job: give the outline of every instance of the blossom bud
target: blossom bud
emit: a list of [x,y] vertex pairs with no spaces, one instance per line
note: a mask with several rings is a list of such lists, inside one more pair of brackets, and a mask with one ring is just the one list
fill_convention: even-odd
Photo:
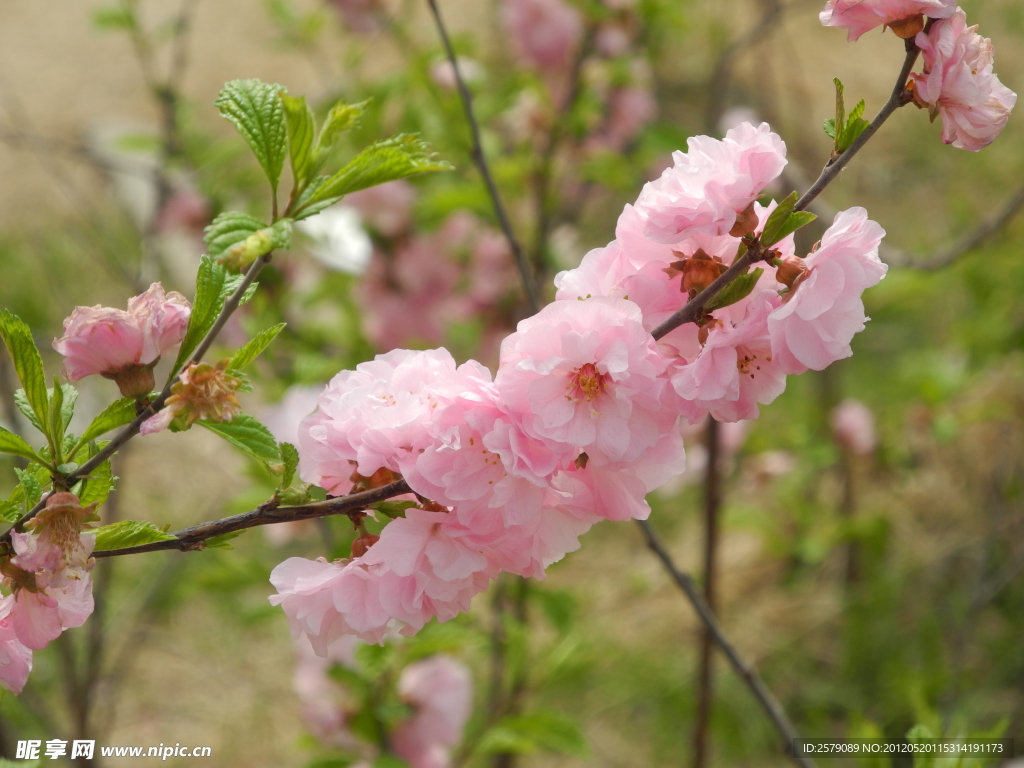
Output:
[[155,379],[153,371],[156,362],[145,365],[126,365],[114,371],[100,373],[105,378],[113,381],[118,385],[121,396],[137,399],[142,398],[150,394],[155,387]]
[[804,260],[796,256],[789,256],[778,261],[778,267],[776,275],[776,279],[785,285],[792,291],[808,272],[808,268]]
[[371,534],[367,534],[359,537],[354,540],[351,546],[351,554],[352,558],[357,558],[361,557],[379,540],[379,536]]

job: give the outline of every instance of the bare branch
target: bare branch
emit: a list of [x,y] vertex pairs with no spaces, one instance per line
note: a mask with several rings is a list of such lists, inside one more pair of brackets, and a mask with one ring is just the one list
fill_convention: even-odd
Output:
[[173,533],[175,538],[123,549],[95,552],[94,557],[101,558],[165,550],[193,551],[202,548],[205,541],[214,537],[264,525],[320,518],[332,515],[347,514],[365,509],[367,505],[399,495],[410,493],[411,489],[403,479],[378,488],[303,505],[278,507],[272,502],[266,503],[254,510],[214,521],[199,524]]
[[472,143],[471,156],[485,183],[501,228],[513,254],[522,281],[531,315],[540,311],[540,298],[530,266],[527,261],[521,245],[515,235],[503,203],[490,171],[482,146],[479,127],[472,106],[472,97],[460,70],[457,58],[451,43],[439,9],[435,0],[427,0],[434,19],[449,62],[452,66],[459,94],[470,130]]
[[649,548],[655,553],[674,582],[683,592],[696,611],[701,621],[727,658],[734,670],[749,688],[772,722],[785,744],[785,750],[801,768],[814,768],[814,763],[806,757],[792,755],[794,740],[800,737],[782,707],[757,673],[739,654],[725,634],[715,615],[689,575],[679,570],[648,522],[643,520],[637,520]]

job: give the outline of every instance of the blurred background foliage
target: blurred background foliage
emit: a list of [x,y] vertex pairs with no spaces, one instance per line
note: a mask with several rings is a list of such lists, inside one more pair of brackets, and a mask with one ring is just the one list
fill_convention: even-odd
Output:
[[[904,736],[915,724],[947,736],[1024,733],[1024,221],[1014,219],[980,244],[948,260],[948,248],[991,218],[1017,192],[1024,167],[1024,126],[1014,118],[999,141],[977,155],[944,147],[923,112],[902,109],[825,194],[824,210],[861,205],[889,231],[882,257],[893,265],[885,281],[865,296],[872,322],[854,343],[855,356],[821,373],[790,377],[787,392],[731,443],[720,559],[720,615],[738,647],[757,666],[805,736]],[[7,0],[0,7],[1,304],[29,321],[44,352],[75,304],[120,305],[155,279],[190,296],[205,223],[228,207],[268,213],[257,166],[210,102],[225,79],[256,76],[307,96],[321,115],[337,100],[371,103],[343,153],[397,132],[418,133],[458,170],[411,182],[406,222],[377,221],[373,214],[407,205],[372,197],[358,203],[364,233],[374,252],[369,265],[325,263],[322,243],[309,236],[265,271],[258,296],[225,335],[225,348],[284,319],[290,325],[258,365],[245,407],[286,433],[310,407],[309,394],[336,373],[395,345],[448,348],[495,365],[498,342],[526,312],[484,188],[471,162],[466,124],[425,5],[411,0],[336,4],[294,0],[104,4]],[[554,274],[613,237],[615,216],[694,134],[720,133],[739,116],[766,118],[787,142],[792,163],[776,193],[806,187],[830,152],[820,123],[831,115],[834,75],[872,112],[885,100],[904,53],[891,34],[869,34],[854,46],[817,23],[820,0],[565,0],[581,22],[569,60],[549,68],[527,62],[502,19],[504,0],[442,2],[475,99],[486,153],[547,298]],[[228,551],[150,554],[97,565],[97,616],[40,654],[24,696],[0,698],[0,753],[11,758],[17,738],[96,738],[100,744],[211,744],[218,766],[344,766],[362,754],[313,737],[292,684],[295,656],[284,617],[266,601],[270,568],[290,555],[345,557],[354,533],[343,518],[277,532],[249,531]],[[358,673],[336,671],[335,680],[361,693],[351,711],[393,704],[396,672],[413,660],[443,651],[467,663],[475,679],[474,713],[455,764],[507,766],[676,766],[690,763],[695,703],[697,622],[630,526],[604,522],[541,583],[500,582],[464,617],[358,656]],[[179,527],[251,508],[272,494],[273,483],[214,438],[194,431],[137,440],[114,463],[122,484],[102,513]],[[712,722],[713,765],[785,765],[776,736],[742,683],[719,665]],[[700,438],[692,434],[685,481],[655,496],[652,521],[686,569],[700,571]],[[998,74],[1015,92],[1024,89],[1024,7],[1016,0],[963,0],[968,15],[996,45]],[[848,397],[868,405],[878,437],[867,450],[853,451],[829,427],[834,408]],[[83,382],[82,419],[114,397],[109,382]],[[0,362],[0,418],[14,427],[12,371]]]

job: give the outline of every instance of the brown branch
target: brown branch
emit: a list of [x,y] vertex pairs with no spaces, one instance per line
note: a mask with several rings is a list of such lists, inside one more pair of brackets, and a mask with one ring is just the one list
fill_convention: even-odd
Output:
[[[126,443],[140,432],[143,423],[162,409],[171,392],[171,387],[177,377],[172,377],[154,401],[140,412],[132,422],[110,440],[107,446],[73,472],[62,477],[68,488],[85,477],[109,459]],[[271,260],[272,252],[255,259],[235,292],[229,297],[210,330],[184,365],[199,361],[212,345],[232,314],[238,307],[243,297],[262,269]],[[28,512],[20,518],[6,531],[0,535],[0,545],[9,544],[12,531],[22,531],[25,524],[44,508],[46,500],[45,496]]]
[[172,533],[175,538],[127,548],[96,552],[93,557],[100,558],[167,550],[192,551],[203,548],[203,543],[213,537],[265,525],[320,518],[331,515],[347,514],[365,509],[367,505],[412,492],[404,479],[371,490],[302,505],[279,507],[272,501],[264,504],[254,510],[213,521],[203,523]]
[[660,560],[668,574],[692,604],[705,628],[709,631],[735,671],[751,691],[772,722],[784,742],[784,750],[802,768],[814,768],[814,764],[809,758],[793,755],[794,740],[800,737],[782,707],[757,673],[739,654],[725,634],[715,615],[689,575],[679,570],[648,522],[643,520],[637,520],[648,546]]
[[484,181],[501,228],[513,254],[522,281],[531,315],[540,311],[540,298],[530,266],[527,261],[521,245],[515,235],[503,203],[490,171],[482,145],[479,126],[474,113],[471,94],[463,78],[436,0],[427,0],[438,30],[442,43],[456,79],[457,87],[471,135],[471,156]]

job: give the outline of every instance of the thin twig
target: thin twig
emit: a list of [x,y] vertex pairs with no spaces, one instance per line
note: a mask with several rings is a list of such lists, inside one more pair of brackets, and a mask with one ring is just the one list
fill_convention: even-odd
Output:
[[203,548],[203,543],[213,537],[264,525],[320,518],[331,515],[347,514],[364,509],[367,505],[412,492],[404,479],[371,490],[302,505],[278,507],[272,502],[265,503],[254,510],[213,521],[199,524],[170,534],[175,538],[127,548],[96,552],[93,557],[102,558],[156,551],[170,550],[191,551]]
[[501,228],[512,252],[521,276],[530,312],[535,315],[540,309],[540,299],[530,266],[525,257],[522,247],[515,235],[503,203],[490,171],[482,145],[479,127],[473,110],[471,94],[462,76],[457,59],[440,12],[435,0],[427,0],[433,16],[448,59],[452,67],[460,97],[470,130],[472,143],[471,156],[485,183]]
[[[162,409],[171,392],[171,387],[176,379],[171,379],[153,402],[139,413],[134,420],[110,440],[108,445],[74,471],[63,478],[68,487],[87,476],[115,454],[121,447],[140,432],[143,423]],[[199,361],[212,345],[216,338],[240,303],[243,297],[262,269],[270,260],[272,253],[268,253],[256,259],[250,267],[235,292],[229,297],[210,330],[184,365]],[[43,509],[46,501],[45,497],[0,536],[0,544],[9,544],[12,531],[22,531],[25,524]]]
[[782,707],[754,669],[744,660],[726,636],[715,615],[689,575],[679,570],[647,521],[637,520],[649,548],[653,551],[675,583],[684,593],[696,611],[705,628],[709,631],[735,671],[752,692],[769,717],[785,744],[785,750],[801,768],[814,768],[814,763],[807,758],[793,755],[794,740],[800,737]]
[[[826,164],[819,177],[797,202],[795,209],[799,211],[807,208],[810,204],[836,177],[840,172],[879,129],[884,122],[899,108],[909,103],[906,94],[907,81],[920,52],[913,38],[905,40],[906,52],[905,61],[889,98],[868,126],[847,150]],[[925,28],[925,33],[929,30],[934,21],[930,18]]]

